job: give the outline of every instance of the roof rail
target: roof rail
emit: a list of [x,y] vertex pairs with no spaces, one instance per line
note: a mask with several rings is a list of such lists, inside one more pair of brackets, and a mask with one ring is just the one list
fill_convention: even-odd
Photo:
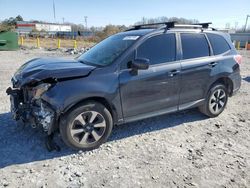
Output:
[[201,29],[204,28],[200,25],[188,24],[176,24],[174,28],[190,28],[197,29]]
[[[164,25],[166,25],[162,28],[170,28],[174,27],[174,26],[176,22],[174,21],[170,21],[172,22],[165,22],[153,23],[145,24],[135,25],[130,29],[129,29],[126,31],[137,30],[144,28],[144,29],[148,28],[156,28],[154,27],[151,26]],[[157,27],[156,27],[157,30],[159,28]]]

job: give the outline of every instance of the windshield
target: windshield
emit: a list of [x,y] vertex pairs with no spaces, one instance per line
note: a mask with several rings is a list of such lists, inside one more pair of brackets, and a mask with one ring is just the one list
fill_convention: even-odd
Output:
[[139,37],[140,36],[132,36],[118,35],[114,35],[110,37],[109,37],[96,45],[86,52],[79,57],[78,60],[83,62],[99,66],[106,66],[110,64],[121,54],[136,41]]

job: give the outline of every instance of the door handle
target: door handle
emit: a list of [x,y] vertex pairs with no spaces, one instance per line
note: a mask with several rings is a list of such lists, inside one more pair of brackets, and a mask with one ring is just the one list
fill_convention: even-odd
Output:
[[212,62],[210,63],[209,64],[210,67],[215,67],[217,64],[217,62]]
[[180,70],[173,70],[169,72],[168,71],[168,76],[171,77],[175,76],[180,73]]

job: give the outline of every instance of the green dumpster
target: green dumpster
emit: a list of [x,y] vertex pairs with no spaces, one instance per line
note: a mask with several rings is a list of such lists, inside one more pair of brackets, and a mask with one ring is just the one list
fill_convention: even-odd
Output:
[[5,32],[0,32],[0,51],[5,50],[17,50],[18,48],[18,36],[16,32],[12,32],[8,31],[8,32],[3,31]]

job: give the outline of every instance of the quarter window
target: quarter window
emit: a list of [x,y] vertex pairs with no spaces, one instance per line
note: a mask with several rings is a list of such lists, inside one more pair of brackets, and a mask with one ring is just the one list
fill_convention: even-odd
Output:
[[231,49],[230,48],[230,47],[226,40],[221,36],[220,35],[212,34],[208,33],[207,36],[210,42],[213,49],[214,55],[217,55],[225,52]]
[[158,35],[150,38],[145,41],[142,45],[138,47],[137,52],[137,58],[146,58],[150,60],[150,63],[151,65],[175,61],[176,57],[176,45],[175,34],[161,34],[163,35]]
[[206,38],[204,34],[183,33],[182,33],[181,36],[182,45],[183,59],[197,58],[202,57],[209,56],[210,52],[208,43]]

